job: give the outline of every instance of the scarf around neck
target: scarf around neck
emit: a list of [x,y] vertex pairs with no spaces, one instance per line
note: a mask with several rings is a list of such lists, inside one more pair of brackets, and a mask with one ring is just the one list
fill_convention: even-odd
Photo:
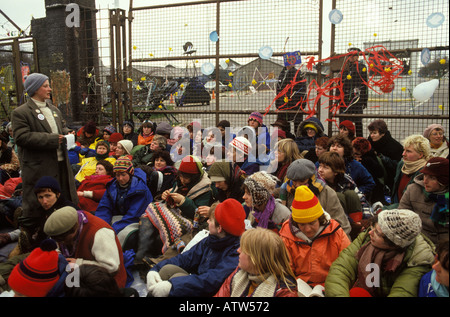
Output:
[[[264,276],[260,276],[252,275],[248,273],[241,269],[240,268],[234,276],[231,283],[231,292],[230,297],[243,297],[247,296],[256,297],[274,297],[278,285],[277,281],[275,277],[269,273],[264,274]],[[253,293],[252,291],[250,295],[250,289],[253,289]]]
[[274,222],[271,219],[275,209],[275,198],[271,195],[268,200],[264,210],[260,212],[254,209],[253,215],[258,222],[258,227],[267,228],[268,228],[269,224]]
[[423,188],[423,192],[426,197],[436,203],[435,204],[430,217],[433,222],[441,225],[447,228],[449,227],[449,193],[447,187],[447,192],[441,193],[427,193]]
[[426,164],[427,163],[427,159],[423,158],[420,159],[412,162],[410,161],[405,161],[403,160],[404,163],[401,169],[402,173],[408,175],[412,174],[423,168]]
[[373,285],[374,286],[367,285],[367,276],[372,273],[372,270],[367,270],[368,265],[376,264],[380,268],[379,272],[395,272],[402,262],[404,257],[405,253],[397,250],[384,250],[373,246],[369,241],[366,245],[362,246],[356,254],[356,259],[359,261],[358,266],[358,278],[356,284],[360,287],[365,289],[373,296],[379,296],[378,291],[381,290],[381,285],[377,286]]

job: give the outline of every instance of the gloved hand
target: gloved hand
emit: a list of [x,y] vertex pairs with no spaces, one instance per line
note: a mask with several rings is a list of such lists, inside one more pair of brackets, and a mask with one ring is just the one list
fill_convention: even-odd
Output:
[[149,271],[146,277],[147,281],[147,290],[151,289],[149,288],[160,282],[162,282],[162,280],[159,273],[155,271]]
[[151,293],[153,297],[168,297],[169,294],[172,287],[172,286],[171,282],[167,281],[164,281],[157,283],[149,288],[149,293]]

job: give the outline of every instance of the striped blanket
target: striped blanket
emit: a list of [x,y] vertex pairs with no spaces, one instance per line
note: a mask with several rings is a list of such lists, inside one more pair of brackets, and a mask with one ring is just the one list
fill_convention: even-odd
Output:
[[154,226],[159,230],[160,237],[163,244],[162,253],[164,254],[169,247],[177,248],[180,253],[185,246],[181,238],[183,235],[192,231],[193,227],[192,221],[182,216],[181,215],[180,210],[175,208],[170,208],[163,202],[154,202],[149,204],[145,212]]

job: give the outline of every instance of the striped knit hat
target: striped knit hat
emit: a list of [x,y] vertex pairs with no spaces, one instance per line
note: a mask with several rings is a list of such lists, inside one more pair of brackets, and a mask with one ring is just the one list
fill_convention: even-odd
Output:
[[35,249],[21,262],[14,267],[8,279],[8,283],[12,290],[28,297],[45,297],[48,293],[58,281],[60,277],[58,269],[58,254],[56,251],[57,246],[55,240],[47,239],[41,243],[40,247]]
[[245,154],[245,155],[249,155],[250,151],[251,151],[252,147],[251,143],[244,137],[237,137],[232,140],[231,145],[232,146],[236,149]]
[[261,113],[257,112],[252,112],[249,117],[248,120],[256,120],[259,124],[261,127],[263,123],[263,115]]
[[126,172],[133,176],[134,172],[134,169],[131,158],[130,156],[124,155],[125,156],[121,156],[115,161],[114,165],[113,170],[114,173],[119,172]]
[[324,212],[322,207],[317,197],[313,193],[307,186],[302,185],[296,188],[294,200],[292,203],[292,219],[297,223],[308,223],[312,222],[320,217]]

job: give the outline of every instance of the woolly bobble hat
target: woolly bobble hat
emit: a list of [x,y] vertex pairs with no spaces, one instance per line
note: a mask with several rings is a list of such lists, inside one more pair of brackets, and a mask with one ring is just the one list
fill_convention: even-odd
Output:
[[116,129],[111,125],[107,126],[102,130],[105,131],[109,134],[111,135],[116,132]]
[[297,180],[304,180],[308,179],[314,175],[315,173],[315,166],[313,162],[307,159],[298,159],[296,160],[290,164],[287,170],[286,175],[288,179],[296,181]]
[[128,125],[129,126],[134,130],[134,122],[130,121],[124,121],[122,126]]
[[134,172],[134,169],[131,157],[126,155],[122,155],[124,156],[121,156],[116,160],[114,164],[113,171],[114,173],[119,172],[126,172],[133,176]]
[[254,119],[255,120],[259,122],[257,123],[259,123],[261,127],[263,123],[263,115],[261,113],[257,112],[252,112],[249,117],[248,120]]
[[424,131],[423,136],[428,139],[432,131],[436,129],[441,129],[445,134],[445,130],[442,125],[438,124],[430,124]]
[[263,205],[268,201],[274,190],[278,180],[276,177],[264,171],[259,171],[246,178],[244,182],[244,186],[246,186],[252,197],[253,206]]
[[353,122],[349,120],[344,120],[346,121],[342,121],[339,125],[339,129],[342,125],[343,126],[350,132],[354,135],[355,135],[355,130],[356,132],[355,126]]
[[78,221],[78,213],[76,209],[70,206],[66,206],[56,210],[48,217],[45,223],[44,227],[44,231],[48,236],[53,237],[61,235],[67,232],[75,226]]
[[182,160],[178,169],[180,172],[188,174],[197,174],[201,172],[202,171],[201,164],[200,160],[198,159],[194,156],[190,155],[191,156],[185,156]]
[[394,209],[392,210],[384,210],[378,214],[378,223],[383,234],[392,242],[399,247],[404,248],[412,244],[421,232],[422,228],[422,222],[418,214],[410,210],[404,209]]
[[[122,145],[129,156],[130,154],[131,156],[131,152],[134,146],[132,141],[130,140],[123,139],[117,142],[117,143]],[[111,140],[110,142],[112,142]]]
[[312,222],[320,217],[323,213],[323,209],[319,202],[319,200],[307,186],[302,185],[296,188],[294,200],[293,199],[291,210],[292,208],[292,219],[297,223],[308,223]]
[[24,88],[28,95],[28,96],[32,97],[39,88],[43,85],[46,80],[50,79],[45,75],[38,73],[34,73],[25,77]]
[[108,141],[108,142],[112,143],[116,143],[122,140],[123,140],[123,135],[120,133],[114,132],[116,133],[112,133]]
[[353,148],[360,152],[363,155],[371,150],[371,145],[369,140],[362,137],[356,137],[352,142]]
[[232,140],[231,145],[232,146],[236,149],[245,154],[245,155],[249,155],[250,151],[251,151],[252,147],[251,143],[244,137],[237,137]]
[[234,236],[240,236],[244,233],[245,229],[245,221],[246,215],[243,207],[241,203],[234,199],[230,198],[218,204],[215,209],[214,214],[216,220],[222,227],[226,232]]
[[59,280],[58,261],[58,254],[56,251],[57,245],[54,240],[47,239],[41,242],[40,247],[35,249],[21,262],[14,267],[8,279],[8,284],[14,291],[19,293],[28,297],[45,297],[47,294]]
[[434,176],[437,178],[438,182],[444,185],[448,185],[449,183],[449,160],[445,158],[438,157],[434,157],[430,159],[429,159],[427,163],[423,169],[419,172],[421,173],[429,175]]
[[34,189],[35,191],[39,189],[45,188],[49,188],[53,190],[54,192],[61,193],[61,189],[59,184],[57,180],[54,178],[50,176],[43,176],[37,181],[34,187]]

